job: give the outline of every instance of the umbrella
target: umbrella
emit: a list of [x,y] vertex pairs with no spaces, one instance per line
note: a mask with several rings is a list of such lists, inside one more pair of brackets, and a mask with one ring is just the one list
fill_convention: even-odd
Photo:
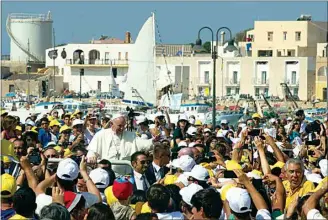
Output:
[[8,93],[4,96],[9,97],[15,97],[16,95],[16,93],[12,92]]

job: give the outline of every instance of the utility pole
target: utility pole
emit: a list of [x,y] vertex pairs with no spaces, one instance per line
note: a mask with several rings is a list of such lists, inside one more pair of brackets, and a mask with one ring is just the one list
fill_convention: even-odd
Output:
[[28,105],[27,105],[29,109],[30,101],[30,72],[31,68],[30,63],[30,43],[28,38],[28,57],[27,68],[28,80],[28,84],[27,99]]
[[56,88],[55,85],[56,87],[55,79],[56,81],[55,74],[55,59],[56,59],[58,55],[55,47],[55,30],[53,27],[53,53],[52,57],[53,61],[53,85],[54,89],[53,87],[54,103],[56,100]]

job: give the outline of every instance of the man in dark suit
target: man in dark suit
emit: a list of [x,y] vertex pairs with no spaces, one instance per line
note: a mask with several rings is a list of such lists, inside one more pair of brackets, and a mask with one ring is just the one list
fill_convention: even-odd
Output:
[[159,143],[155,145],[153,153],[153,162],[149,164],[149,165],[145,173],[147,179],[150,185],[151,185],[160,180],[164,178],[167,173],[169,172],[169,168],[165,166],[170,163],[170,151],[169,147]]

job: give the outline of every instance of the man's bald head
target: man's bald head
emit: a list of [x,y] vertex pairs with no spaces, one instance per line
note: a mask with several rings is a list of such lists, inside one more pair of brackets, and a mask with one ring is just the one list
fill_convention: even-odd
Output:
[[181,148],[183,149],[179,150],[178,155],[178,157],[180,157],[184,155],[187,155],[193,158],[194,158],[194,154],[192,150],[192,148],[187,148],[189,147],[185,148]]

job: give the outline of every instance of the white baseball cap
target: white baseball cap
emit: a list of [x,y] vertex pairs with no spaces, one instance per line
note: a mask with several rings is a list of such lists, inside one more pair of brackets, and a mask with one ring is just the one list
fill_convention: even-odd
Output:
[[147,118],[144,116],[139,116],[136,118],[137,120],[136,122],[138,126],[140,124],[147,121]]
[[187,131],[187,134],[192,135],[190,136],[196,135],[197,131],[197,128],[192,126],[190,126]]
[[180,174],[175,182],[176,183],[177,183],[181,182],[185,187],[189,185],[188,179],[188,175],[187,177],[183,172],[182,174]]
[[163,117],[165,115],[160,111],[158,111],[157,113],[156,111],[155,118],[158,117]]
[[35,126],[35,122],[34,122],[31,120],[27,120],[25,123],[26,125]]
[[276,119],[274,118],[272,118],[268,121],[271,123],[275,123],[276,121]]
[[192,169],[196,164],[196,163],[193,158],[192,158],[188,155],[182,155],[182,156],[178,158],[173,160],[172,163],[172,164],[174,167],[182,169],[185,172],[190,172]]
[[326,159],[322,159],[321,161],[320,159],[319,165],[321,172],[324,177],[327,177],[328,175],[328,166],[327,168],[328,164],[328,160]]
[[96,168],[90,172],[89,176],[96,186],[96,187],[100,189],[103,188],[107,188],[110,180],[109,175],[107,171],[101,168]]
[[187,147],[188,146],[187,142],[183,141],[180,141],[178,145],[178,147]]
[[287,121],[292,121],[293,120],[290,116],[289,118],[288,116]]
[[228,124],[228,121],[226,119],[222,119],[224,120],[221,120],[221,124]]
[[193,142],[189,143],[188,147],[191,147],[189,148],[194,147],[195,144],[196,146],[196,142]]
[[210,132],[211,133],[212,132],[209,128],[205,128],[203,131],[203,133]]
[[47,143],[46,148],[51,146],[55,146],[58,145],[54,142],[48,142],[48,145]]
[[79,172],[79,168],[77,163],[73,160],[69,158],[67,158],[59,162],[57,170],[57,174],[56,174],[60,179],[72,181],[75,180],[78,176]]
[[247,190],[245,189],[240,188],[236,187],[233,187],[229,189],[226,194],[226,198],[228,202],[230,207],[234,212],[239,213],[243,213],[251,211],[251,199]]
[[209,174],[207,170],[208,169],[206,169],[200,165],[196,165],[192,168],[191,172],[184,172],[185,175],[195,178],[196,180],[203,181],[207,181],[209,178]]
[[188,117],[184,114],[180,114],[179,119],[179,121],[183,120],[188,121]]
[[80,119],[75,119],[72,124],[72,128],[73,127],[77,125],[83,125],[84,123],[84,121]]
[[182,200],[188,204],[188,205],[192,206],[191,201],[192,196],[199,191],[203,189],[203,187],[197,184],[193,183],[189,185],[188,186],[181,189],[179,193],[182,197]]

